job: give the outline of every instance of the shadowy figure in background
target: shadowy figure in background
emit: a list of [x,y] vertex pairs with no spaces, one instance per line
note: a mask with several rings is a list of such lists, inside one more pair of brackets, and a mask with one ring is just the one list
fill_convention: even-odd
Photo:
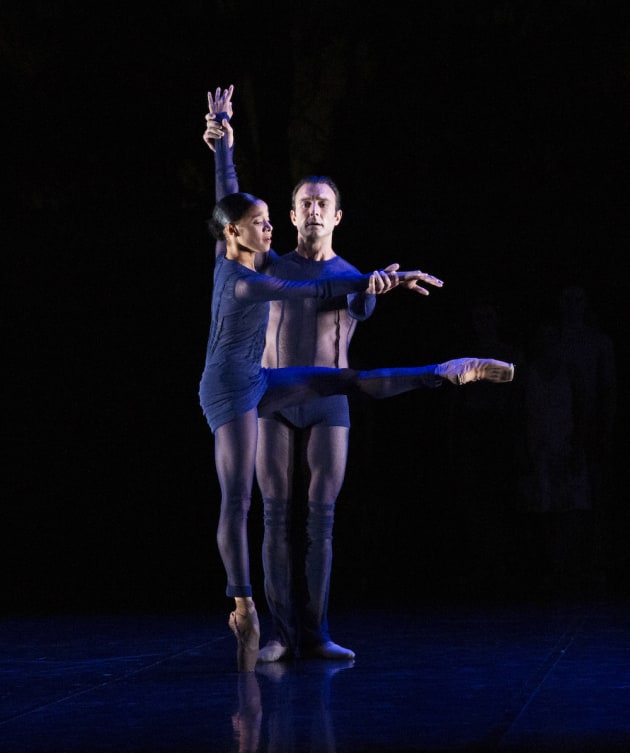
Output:
[[616,362],[613,341],[597,322],[583,285],[563,284],[554,295],[552,314],[538,325],[530,347],[531,361],[527,371],[521,370],[520,381],[527,385],[523,406],[524,441],[520,455],[519,505],[525,516],[522,531],[522,562],[527,562],[535,583],[551,593],[575,593],[602,589],[617,565],[612,536],[613,525],[612,504],[615,498],[615,474],[613,446],[617,406]]
[[547,321],[538,326],[532,343],[526,378],[524,407],[525,421],[525,461],[521,488],[523,508],[529,523],[527,528],[530,544],[528,556],[531,576],[536,576],[544,589],[559,592],[571,592],[583,581],[585,563],[590,562],[589,530],[592,522],[592,493],[586,453],[586,408],[584,391],[580,373],[569,365],[563,352],[561,331],[556,322]]
[[617,405],[616,357],[612,339],[599,325],[589,302],[585,288],[577,283],[563,286],[558,296],[559,344],[562,357],[569,371],[575,375],[580,393],[582,432],[585,461],[589,478],[592,504],[591,525],[589,535],[589,550],[585,552],[584,577],[594,585],[601,583],[610,567],[615,565],[609,559],[611,555],[611,504],[614,493],[614,479],[613,444]]
[[[451,472],[455,517],[455,552],[450,566],[457,568],[456,578],[464,580],[466,586],[481,590],[502,585],[513,565],[512,560],[514,556],[513,523],[516,482],[516,435],[519,431],[518,420],[519,382],[515,381],[490,391],[481,381],[467,391],[455,391],[450,395],[448,440],[449,444],[449,468]],[[506,339],[502,331],[498,306],[488,298],[474,300],[465,310],[465,320],[468,327],[458,346],[480,353],[495,353],[503,360],[518,364],[521,371],[524,358],[521,348]]]

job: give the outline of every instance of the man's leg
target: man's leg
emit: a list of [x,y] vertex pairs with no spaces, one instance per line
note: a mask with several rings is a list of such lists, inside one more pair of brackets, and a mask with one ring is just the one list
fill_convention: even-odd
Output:
[[306,527],[305,582],[306,591],[301,604],[300,639],[301,655],[334,659],[352,659],[356,655],[350,650],[331,642],[328,625],[328,605],[333,552],[332,546],[335,503],[343,483],[348,453],[349,427],[317,425],[310,429],[307,440],[306,455],[310,476]]
[[262,551],[265,593],[272,620],[272,631],[268,642],[259,655],[260,661],[276,661],[295,652],[297,643],[296,618],[292,595],[293,573],[291,538],[291,499],[294,462],[294,430],[282,422],[271,418],[260,418],[256,463],[256,476],[263,500],[264,510],[264,529]]

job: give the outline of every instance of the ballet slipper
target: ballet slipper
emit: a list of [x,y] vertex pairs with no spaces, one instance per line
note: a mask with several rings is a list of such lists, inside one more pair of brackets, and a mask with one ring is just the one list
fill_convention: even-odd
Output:
[[263,663],[272,662],[276,662],[284,658],[289,658],[290,653],[289,648],[283,645],[278,640],[270,640],[259,652],[258,657],[258,661]]
[[452,360],[438,365],[437,375],[448,380],[457,385],[461,385],[480,380],[498,383],[511,382],[514,377],[514,364],[507,363],[499,360],[491,359],[462,358]]
[[355,654],[352,650],[343,647],[331,641],[326,642],[305,648],[301,652],[302,658],[317,658],[333,660],[349,660],[355,658]]
[[239,672],[253,672],[258,658],[260,634],[260,628],[256,609],[244,613],[234,610],[229,617],[229,626],[235,635],[237,640],[237,667]]

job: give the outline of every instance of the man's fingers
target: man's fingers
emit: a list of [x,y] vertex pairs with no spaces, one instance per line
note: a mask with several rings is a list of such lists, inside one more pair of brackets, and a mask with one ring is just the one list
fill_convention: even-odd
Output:
[[[388,292],[399,284],[399,278],[396,272],[383,270],[376,270],[370,275],[369,286],[367,292],[378,294],[382,294]],[[390,265],[394,267],[399,265]]]
[[383,274],[380,270],[375,270],[371,276],[371,282],[374,294],[379,294],[383,292],[386,286],[386,283],[383,278]]
[[368,288],[367,286],[366,292],[370,294],[376,294],[376,272],[373,272],[370,276],[368,282]]
[[385,272],[381,273],[382,291],[380,292],[387,292],[398,284],[398,279],[397,274],[393,271],[389,272]]
[[387,272],[394,272],[398,270],[400,265],[398,263],[394,263],[387,266],[384,271]]

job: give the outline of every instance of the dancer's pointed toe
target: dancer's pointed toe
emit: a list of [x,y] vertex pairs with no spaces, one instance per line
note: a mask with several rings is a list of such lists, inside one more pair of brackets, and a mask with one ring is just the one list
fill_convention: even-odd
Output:
[[236,637],[237,641],[237,668],[239,672],[253,672],[258,658],[260,637],[260,628],[256,609],[244,613],[234,610],[229,617],[229,626]]
[[495,383],[511,382],[514,377],[515,368],[513,364],[494,359],[463,358],[452,360],[439,365],[437,371],[438,375],[458,385],[462,385],[477,381],[489,381]]

